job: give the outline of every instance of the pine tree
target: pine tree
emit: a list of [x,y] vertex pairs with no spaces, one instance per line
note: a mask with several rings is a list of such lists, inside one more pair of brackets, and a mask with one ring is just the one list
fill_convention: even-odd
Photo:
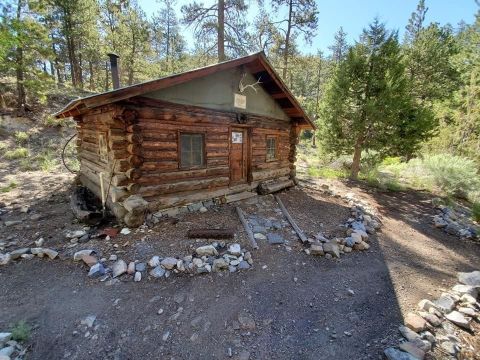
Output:
[[338,31],[335,33],[334,38],[334,42],[329,48],[331,51],[331,59],[337,64],[342,61],[345,57],[348,51],[349,46],[346,38],[347,34],[348,33],[344,32],[343,27],[340,27]]
[[[351,177],[355,179],[359,174],[362,151],[375,150],[381,155],[396,153],[412,148],[426,137],[431,129],[430,124],[414,106],[408,91],[408,84],[396,33],[388,32],[376,18],[363,32],[360,41],[348,51],[346,59],[340,63],[326,93],[322,106],[321,119],[323,123],[322,136],[328,147],[337,153],[353,154]],[[410,129],[417,129],[416,133]]]
[[183,23],[193,27],[197,42],[201,44],[198,48],[202,48],[206,54],[212,55],[216,48],[216,53],[219,63],[229,57],[236,57],[248,53],[249,45],[249,36],[247,31],[246,12],[248,8],[244,0],[219,0],[209,6],[195,1],[187,5],[182,6],[181,10],[183,14]]

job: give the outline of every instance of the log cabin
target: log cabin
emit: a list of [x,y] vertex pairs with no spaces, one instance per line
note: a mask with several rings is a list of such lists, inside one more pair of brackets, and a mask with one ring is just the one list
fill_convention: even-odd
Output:
[[[56,114],[57,118],[73,117],[77,125],[77,151],[80,164],[79,181],[98,196],[121,222],[133,227],[143,224],[147,213],[171,214],[172,210],[190,208],[196,204],[217,202],[223,203],[244,199],[259,192],[265,194],[294,185],[296,148],[301,129],[314,129],[313,123],[269,63],[264,52],[255,54],[182,73],[74,100]],[[112,65],[112,79],[116,78],[116,59]]]

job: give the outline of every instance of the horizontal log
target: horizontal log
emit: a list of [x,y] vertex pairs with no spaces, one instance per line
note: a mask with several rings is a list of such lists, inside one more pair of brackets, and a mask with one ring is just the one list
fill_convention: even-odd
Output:
[[191,229],[187,231],[187,236],[188,238],[211,239],[230,239],[234,238],[235,234],[235,230],[233,229]]
[[229,177],[214,177],[216,178],[211,178],[199,180],[195,179],[190,180],[151,186],[144,186],[137,192],[141,195],[145,197],[163,194],[176,193],[195,190],[208,189],[224,186],[227,186],[229,182]]
[[133,169],[128,169],[125,173],[125,174],[128,178],[132,180],[136,180],[140,178],[142,174],[142,172],[140,169],[132,168]]
[[292,180],[286,180],[284,181],[272,182],[268,182],[260,183],[258,187],[258,190],[259,194],[264,195],[273,193],[284,189],[293,186],[294,184]]
[[188,179],[202,179],[208,177],[225,176],[229,176],[230,169],[225,166],[220,167],[189,170],[180,170],[172,172],[163,172],[165,171],[144,173],[141,178],[136,181],[141,184],[161,184],[171,182],[175,180]]
[[140,169],[148,171],[165,170],[169,170],[178,169],[178,162],[176,161],[145,161],[140,167]]
[[177,142],[175,141],[143,141],[141,145],[145,150],[158,150],[173,151],[177,151]]
[[257,181],[269,179],[275,179],[275,178],[289,174],[291,168],[287,167],[283,167],[283,168],[267,170],[257,171],[253,171],[252,174],[252,179],[253,181]]

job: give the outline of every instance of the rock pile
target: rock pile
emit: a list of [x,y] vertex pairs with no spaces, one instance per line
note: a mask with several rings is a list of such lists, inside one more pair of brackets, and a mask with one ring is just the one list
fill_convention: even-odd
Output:
[[253,260],[250,252],[246,251],[237,243],[231,244],[227,247],[220,243],[212,243],[214,244],[199,247],[195,250],[195,254],[179,258],[168,257],[163,259],[157,256],[152,257],[148,263],[152,270],[148,273],[155,278],[167,277],[172,273],[182,273],[201,274],[213,272],[227,271],[232,272],[249,269],[253,264]]
[[328,258],[340,258],[341,254],[353,252],[353,250],[362,251],[370,249],[369,240],[369,236],[374,234],[380,229],[381,225],[380,219],[374,214],[374,210],[364,202],[356,199],[354,195],[350,193],[345,197],[349,202],[349,206],[351,206],[351,216],[343,226],[346,228],[346,238],[340,238],[328,239],[321,233],[316,234],[313,239],[308,239],[310,247],[305,249],[305,253],[317,256],[321,256],[325,255]]
[[15,359],[22,360],[25,356],[28,348],[24,348],[21,344],[14,340],[12,340],[12,333],[8,332],[0,332],[0,360],[6,360]]
[[142,280],[147,274],[147,264],[150,269],[148,273],[152,278],[167,278],[172,274],[188,273],[191,274],[202,274],[227,270],[230,272],[249,269],[253,264],[253,259],[251,253],[241,248],[240,244],[234,243],[227,246],[223,243],[212,243],[214,244],[198,247],[194,254],[182,257],[167,257],[153,256],[147,263],[136,260],[128,263],[123,260],[116,257],[110,257],[109,261],[114,262],[109,266],[106,258],[98,259],[95,254],[94,250],[81,250],[76,252],[73,257],[73,261],[83,261],[89,268],[88,276],[91,278],[99,278],[104,281],[110,278],[115,280],[117,278],[124,275],[128,275],[132,277],[133,281],[138,282]]
[[408,314],[405,318],[405,325],[399,326],[399,331],[405,339],[397,348],[390,347],[385,350],[385,356],[390,360],[408,360],[423,359],[428,352],[434,352],[438,346],[441,353],[447,355],[441,358],[456,359],[474,358],[474,349],[469,344],[462,342],[460,334],[465,330],[472,331],[471,324],[473,319],[480,320],[480,305],[477,300],[480,292],[480,270],[469,273],[458,273],[459,284],[444,293],[435,301],[424,299],[419,302],[417,312]]
[[439,204],[439,200],[434,199],[433,204],[435,205],[435,209],[437,213],[433,218],[433,222],[434,226],[441,229],[445,232],[451,235],[466,239],[479,239],[479,230],[470,219],[469,214],[464,211],[458,210],[456,211],[451,208],[441,204]]

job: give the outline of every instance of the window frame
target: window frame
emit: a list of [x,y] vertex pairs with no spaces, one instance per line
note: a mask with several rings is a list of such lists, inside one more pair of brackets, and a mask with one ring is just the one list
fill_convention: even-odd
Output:
[[[177,150],[178,156],[178,168],[182,170],[197,169],[202,169],[207,167],[206,148],[206,133],[201,131],[178,131],[178,138],[177,142],[178,152]],[[202,165],[186,166],[182,165],[182,146],[181,139],[182,135],[201,135],[202,139]]]
[[[266,135],[266,162],[270,162],[277,161],[278,159],[278,136],[276,135]],[[275,151],[274,156],[273,158],[270,158],[268,152],[268,140],[273,138],[275,147],[274,148]]]

